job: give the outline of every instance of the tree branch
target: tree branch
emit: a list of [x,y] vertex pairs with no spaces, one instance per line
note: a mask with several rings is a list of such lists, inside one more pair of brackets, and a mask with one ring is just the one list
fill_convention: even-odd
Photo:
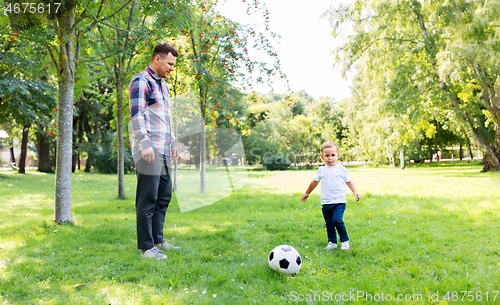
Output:
[[94,21],[102,24],[108,27],[115,29],[119,31],[129,32],[129,30],[127,30],[115,27],[108,24],[100,20],[95,17],[89,16],[85,17],[88,18],[90,18],[94,20]]
[[68,32],[71,33],[74,31],[79,24],[80,23],[85,19],[87,12],[87,8],[84,9],[84,10],[78,19],[77,19],[69,30]]
[[102,20],[106,20],[106,19],[110,18],[121,11],[124,8],[132,1],[134,0],[130,0],[126,3],[120,8],[111,15],[107,17],[103,18],[102,19]]
[[[135,0],[134,0],[131,6],[129,18],[127,26],[127,30],[130,30],[134,8]],[[124,66],[124,70],[125,76],[127,75],[130,67],[130,62],[132,61],[133,55],[131,51],[131,54],[129,58],[128,59],[126,69]],[[125,50],[128,44],[128,38],[125,42]],[[125,54],[123,56],[125,59]]]
[[[50,55],[50,58],[56,69],[57,70],[59,70],[59,67],[54,55],[54,51],[49,44],[44,44],[44,46],[48,51]],[[58,52],[58,54],[60,58],[60,54]]]
[[[130,10],[129,16],[127,24],[127,31],[131,32],[130,31],[131,25],[133,15],[134,7],[134,3],[132,3]],[[124,48],[126,51],[128,43],[128,39],[126,39],[125,42]],[[125,56],[125,54],[123,54],[123,59]]]
[[[98,11],[96,15],[96,18],[98,18],[100,14],[103,7],[103,5],[105,0],[101,0],[101,1]],[[94,20],[87,26],[87,30],[89,30],[93,28],[97,22],[98,21]]]
[[[104,41],[107,48],[110,54],[114,57],[115,54],[112,51],[110,47],[105,39],[100,27],[98,25],[97,27],[99,32],[103,41]],[[101,54],[101,58],[105,66],[108,71],[108,73],[111,73],[111,71],[109,71],[109,68],[106,63],[104,59]]]

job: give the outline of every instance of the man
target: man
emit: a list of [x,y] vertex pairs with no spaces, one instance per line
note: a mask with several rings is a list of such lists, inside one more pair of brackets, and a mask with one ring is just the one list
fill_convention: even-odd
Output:
[[148,258],[166,259],[166,255],[161,251],[165,249],[179,248],[163,241],[163,229],[166,211],[171,199],[172,194],[171,165],[172,159],[176,160],[179,155],[172,128],[172,117],[169,92],[165,79],[174,69],[178,53],[172,46],[166,43],[160,43],[154,49],[150,64],[145,70],[134,77],[129,86],[130,123],[132,134],[132,145],[133,157],[137,172],[136,207],[138,248],[142,250],[141,257]]

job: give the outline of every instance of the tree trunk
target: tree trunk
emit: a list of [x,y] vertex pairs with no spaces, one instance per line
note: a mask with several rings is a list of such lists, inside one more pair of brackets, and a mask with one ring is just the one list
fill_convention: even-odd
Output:
[[486,108],[490,113],[494,123],[495,137],[493,143],[485,142],[489,145],[484,145],[481,140],[475,139],[479,144],[478,148],[483,152],[483,156],[488,160],[482,171],[500,171],[500,85],[496,85],[498,80],[496,77],[492,77],[485,73],[481,63],[475,63],[471,66],[474,70],[478,81],[481,85],[483,93],[483,97]]
[[22,174],[26,173],[25,172],[25,169],[27,152],[27,148],[29,131],[29,125],[25,125],[23,128],[22,136],[21,149],[21,153],[19,161],[19,167],[18,172]]
[[[235,192],[234,183],[233,185],[232,179],[230,174],[229,165],[232,163],[227,163],[223,166],[225,166],[226,176],[229,182],[232,192],[233,193]],[[231,155],[230,153],[227,157],[224,152],[223,155],[232,162],[231,161]]]
[[[84,124],[84,128],[87,135],[88,141],[90,144],[94,141],[93,140],[94,135],[96,135],[97,128],[97,124],[98,120],[96,118],[94,129],[94,133],[91,132],[90,125],[88,120],[88,116],[85,116]],[[86,166],[84,172],[90,172],[91,164],[91,160],[92,154],[90,149],[87,154],[87,159]]]
[[[174,165],[173,176],[173,191],[177,191],[177,184],[178,166],[178,159],[173,161]],[[175,139],[177,140],[179,136],[177,125],[177,120],[176,120],[173,122],[175,127]],[[174,112],[175,106],[172,106],[172,113]],[[172,116],[173,118],[173,113]],[[171,104],[173,105],[173,103]]]
[[38,153],[38,171],[48,173],[52,172],[50,156],[50,144],[47,137],[41,133],[36,144],[37,149]]
[[51,156],[51,164],[54,165],[54,170],[55,168],[56,161],[57,151],[57,145],[54,145],[53,152]]
[[88,157],[87,160],[84,172],[90,172],[91,170],[91,163]]
[[[83,142],[83,117],[81,117],[78,122],[78,134],[79,144],[80,146]],[[78,170],[81,170],[81,163],[80,165],[81,158],[79,146],[78,147],[78,154],[77,158]]]
[[77,155],[78,154],[74,151],[72,155],[72,161],[71,172],[74,173],[76,169]]
[[117,67],[116,78],[117,103],[116,107],[117,127],[117,166],[118,184],[117,199],[125,199],[124,174],[124,155],[125,151],[124,147],[123,128],[123,83],[121,71],[120,67]]
[[[77,139],[78,138],[74,137],[72,139],[72,173],[74,173],[76,169],[77,155],[78,146],[77,143]],[[73,120],[73,132],[75,132],[77,130],[78,126],[79,117],[74,117]]]
[[494,145],[492,145],[473,127],[473,123],[467,118],[467,124],[468,122],[470,129],[469,128],[470,136],[478,147],[483,153],[484,156],[488,161],[484,168],[480,172],[491,171],[500,171],[500,161],[497,156]]
[[405,161],[404,150],[402,149],[400,149],[400,167],[401,169],[405,169]]
[[463,146],[462,142],[460,142],[459,153],[459,158],[461,162],[463,159]]
[[206,129],[205,122],[202,117],[199,118],[200,130],[201,130],[200,135],[200,160],[199,158],[200,164],[200,189],[201,193],[206,193],[206,139]]
[[9,143],[9,147],[11,162],[12,163],[15,165],[16,161],[15,160],[14,141],[14,140],[11,136]]
[[60,68],[58,84],[58,117],[57,136],[55,196],[55,203],[54,220],[56,223],[69,222],[73,222],[71,210],[71,188],[72,134],[74,91],[75,55],[74,34],[74,30],[71,30],[75,20],[75,13],[74,8],[68,8],[66,13],[58,16],[58,22],[61,28],[59,32],[59,42]]
[[470,162],[473,158],[473,156],[471,146],[470,140],[467,136],[467,145],[469,152],[469,156],[468,163],[470,163]]

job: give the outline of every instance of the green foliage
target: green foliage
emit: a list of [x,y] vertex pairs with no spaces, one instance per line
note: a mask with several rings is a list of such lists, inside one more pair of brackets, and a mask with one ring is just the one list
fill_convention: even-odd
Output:
[[[318,106],[323,100],[316,101],[304,92],[293,94],[291,99],[286,95],[271,94],[265,95],[250,95],[245,121],[251,128],[251,132],[243,137],[247,160],[251,162],[257,162],[264,165],[263,157],[278,154],[285,156],[294,163],[303,163],[307,164],[317,160],[319,148],[325,140],[337,140],[336,131],[344,129],[340,120],[341,114],[335,109],[327,109],[332,104],[324,107],[328,114],[323,113]],[[327,115],[334,112],[337,122]],[[291,107],[295,103],[302,106]],[[296,109],[304,109],[297,112]]]
[[[56,106],[55,93],[55,88],[48,79],[48,75],[44,68],[39,63],[45,61],[45,54],[39,50],[33,43],[22,43],[16,35],[8,39],[9,35],[3,35],[0,31],[0,38],[5,39],[5,42],[0,43],[0,123],[11,121],[21,126],[36,124],[41,128],[48,125],[54,114],[52,109]],[[28,70],[22,67],[30,67]]]
[[[245,120],[247,125],[250,129],[253,129],[258,123],[266,121],[270,113],[273,106],[274,105],[270,104],[258,103],[260,104],[250,105],[248,108],[246,112],[246,116]],[[251,97],[251,100],[255,100],[256,96],[255,97]]]
[[0,79],[0,92],[2,92],[2,105],[0,113],[0,123],[4,122],[7,120],[13,120],[19,124],[24,125],[34,123],[41,120],[48,125],[48,120],[51,116],[51,112],[55,104],[54,93],[54,89],[51,85],[44,81],[32,81],[20,78],[8,77]]
[[322,97],[321,99],[315,100],[308,104],[307,115],[311,117],[315,126],[319,129],[320,136],[320,142],[331,141],[337,142],[338,144],[342,143],[348,128],[342,124],[343,112],[341,105],[332,98],[328,98]]

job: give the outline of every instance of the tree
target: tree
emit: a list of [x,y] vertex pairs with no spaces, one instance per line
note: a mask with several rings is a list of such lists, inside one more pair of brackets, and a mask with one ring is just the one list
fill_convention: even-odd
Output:
[[[52,63],[57,72],[58,86],[58,108],[57,143],[54,220],[56,223],[67,222],[72,222],[71,207],[71,174],[73,119],[74,79],[79,53],[79,43],[82,32],[76,33],[78,26],[96,6],[91,3],[83,3],[83,7],[77,6],[80,2],[67,0],[61,2],[59,7],[51,9],[47,17],[46,12],[33,14],[28,13],[22,14],[11,13],[9,17],[11,21],[9,26],[12,32],[20,32],[20,38],[35,42],[45,47],[49,54]],[[36,2],[38,6],[46,3]]]
[[[498,42],[496,29],[499,21],[500,4],[496,1],[476,2],[459,1],[443,7],[443,15],[450,24],[445,33],[449,40],[444,49],[439,50],[436,59],[439,64],[439,76],[447,86],[455,89],[450,98],[456,114],[460,118],[467,133],[485,155],[487,162],[482,171],[496,170],[500,172],[500,97],[498,93],[500,89],[500,55],[500,46]],[[415,5],[417,15],[420,7]]]
[[[228,91],[232,83],[239,82],[252,88],[252,83],[248,84],[239,71],[241,69],[248,69],[249,73],[257,74],[256,80],[261,82],[276,74],[282,75],[279,69],[279,62],[276,58],[276,54],[263,33],[258,33],[250,27],[241,25],[219,14],[216,10],[217,3],[213,1],[197,1],[195,6],[190,8],[185,20],[174,28],[180,36],[173,39],[173,43],[181,52],[183,58],[178,59],[178,68],[191,77],[183,83],[182,91],[186,92],[191,91],[195,92],[199,111],[199,124],[201,132],[199,133],[201,193],[206,192],[206,182],[205,178],[207,149],[208,144],[206,131],[217,126],[217,119],[210,118],[211,110],[215,110],[218,117],[221,113],[225,118],[224,125],[231,129],[242,124],[235,116],[237,113],[229,107],[233,102]],[[248,49],[252,39],[258,37],[254,42],[254,47],[260,47],[276,60],[273,65],[269,66],[250,59]],[[167,11],[160,18],[159,23],[167,24],[171,13]],[[257,7],[257,0],[252,4]],[[268,13],[264,12],[265,19]]]
[[[352,25],[355,34],[350,37],[345,45],[337,49],[338,62],[343,64],[345,71],[355,67],[365,69],[369,73],[364,76],[374,77],[378,83],[375,87],[379,95],[379,101],[407,115],[412,125],[435,119],[446,125],[451,124],[454,130],[464,129],[488,158],[489,164],[483,170],[498,169],[498,156],[494,147],[497,141],[488,141],[488,134],[481,131],[480,122],[486,122],[490,113],[496,113],[495,104],[491,102],[488,86],[482,85],[482,95],[473,92],[480,83],[479,78],[485,79],[482,75],[485,66],[491,67],[486,74],[493,78],[483,84],[493,84],[491,80],[497,78],[496,69],[484,63],[486,55],[498,58],[496,48],[485,48],[492,52],[469,52],[467,57],[463,52],[453,58],[459,61],[461,69],[447,69],[445,58],[451,58],[452,50],[458,51],[453,42],[461,35],[477,47],[490,43],[493,47],[497,45],[488,33],[480,39],[478,33],[484,33],[497,20],[497,16],[484,13],[498,10],[498,3],[446,2],[435,2],[422,4],[418,1],[410,0],[399,3],[367,1],[367,2],[356,1],[352,6],[341,6],[329,12],[334,30],[334,35],[339,35],[343,30],[343,26]],[[462,35],[466,29],[470,29],[467,35]],[[464,15],[468,17],[463,19],[456,17]],[[495,122],[494,131],[499,129]],[[467,44],[458,42],[462,47]]]
[[307,107],[306,111],[307,115],[312,117],[321,134],[319,139],[323,142],[328,141],[334,141],[341,143],[344,136],[344,132],[345,128],[342,123],[343,114],[338,102],[337,102],[332,98],[322,97],[317,100],[312,101]]

